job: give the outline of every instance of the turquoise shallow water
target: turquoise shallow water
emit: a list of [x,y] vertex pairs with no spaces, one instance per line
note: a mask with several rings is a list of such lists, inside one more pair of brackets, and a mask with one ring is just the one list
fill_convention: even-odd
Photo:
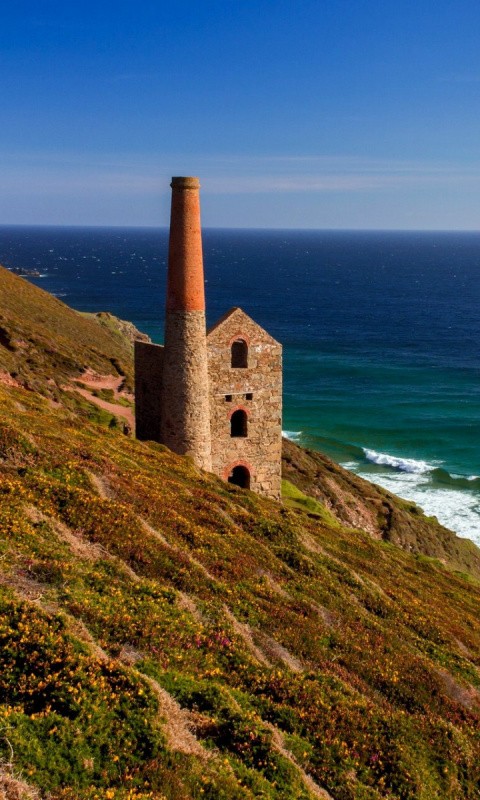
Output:
[[[302,380],[302,364],[309,363],[324,385],[319,396],[315,379],[305,378],[301,395],[294,390],[285,400],[286,413],[284,423],[290,436],[305,445],[324,452],[349,469],[403,497],[415,501],[430,515],[435,515],[447,526],[480,543],[480,473],[478,461],[478,386],[472,386],[470,370],[443,369],[435,371],[434,379],[430,378],[428,369],[398,366],[368,366],[364,363],[346,364],[343,370],[338,364],[315,367],[316,358],[309,354],[291,354],[293,382]],[[349,385],[348,397],[345,392],[347,381]]]
[[[208,313],[211,323],[232,305],[239,305],[284,344],[284,429],[304,444],[322,450],[347,467],[415,502],[460,534],[480,541],[480,364],[480,233],[422,233],[208,230],[203,233]],[[167,231],[149,229],[17,228],[0,228],[0,263],[8,267],[39,268],[43,277],[32,280],[79,310],[108,310],[135,323],[156,341],[162,341]]]

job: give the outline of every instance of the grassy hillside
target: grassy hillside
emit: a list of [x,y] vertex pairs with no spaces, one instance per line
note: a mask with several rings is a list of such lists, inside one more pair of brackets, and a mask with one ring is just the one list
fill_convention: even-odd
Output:
[[112,320],[110,315],[83,315],[71,309],[59,300],[0,266],[0,368],[24,385],[59,400],[59,388],[72,377],[77,377],[83,369],[90,368],[104,374],[116,374],[125,375],[127,385],[132,386],[133,377],[131,345]]
[[[480,584],[423,555],[408,553],[382,538],[384,527],[368,533],[341,522],[341,507],[327,498],[329,467],[289,493],[289,508],[224,483],[158,445],[133,441],[114,429],[94,424],[68,407],[20,386],[0,384],[0,797],[40,796],[73,800],[301,799],[368,800],[460,800],[480,797]],[[288,485],[301,484],[301,464],[289,468]],[[358,505],[363,500],[361,483],[349,488]],[[409,509],[406,518],[412,532],[416,517],[421,517]],[[376,509],[374,488],[364,505]],[[113,353],[103,341],[105,358]],[[381,497],[396,508],[395,498]]]

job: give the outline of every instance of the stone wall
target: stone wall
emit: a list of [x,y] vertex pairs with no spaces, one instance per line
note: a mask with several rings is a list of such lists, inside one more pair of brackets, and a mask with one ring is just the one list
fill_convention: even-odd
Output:
[[161,389],[164,354],[163,346],[136,340],[134,344],[135,370],[135,404],[136,438],[140,440],[151,440],[160,442]]
[[[260,494],[281,500],[282,354],[282,346],[240,309],[231,309],[209,332],[207,338],[209,370],[212,450],[212,470],[226,481],[234,465],[242,465],[250,471],[250,489]],[[248,368],[231,368],[231,345],[237,339],[242,339],[248,344]],[[247,437],[232,437],[230,420],[233,412],[241,408],[247,415]]]
[[167,311],[165,333],[165,354],[163,368],[160,441],[177,454],[191,456],[200,467],[208,471],[212,469],[211,456],[209,389],[207,358],[205,313],[202,309],[195,311]]

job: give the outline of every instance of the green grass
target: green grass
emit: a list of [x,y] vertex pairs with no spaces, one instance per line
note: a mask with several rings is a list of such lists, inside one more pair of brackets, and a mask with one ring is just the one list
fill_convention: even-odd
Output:
[[289,481],[282,479],[282,500],[285,506],[289,508],[296,508],[314,515],[335,527],[338,523],[334,516],[322,505],[312,497],[307,496]]
[[[30,389],[0,386],[0,769],[13,758],[13,769],[50,800],[314,800],[310,779],[336,800],[479,800],[480,776],[480,584],[473,578],[479,553],[471,542],[463,551],[455,538],[384,493],[305,451],[291,449],[291,458],[304,459],[305,471],[293,471],[283,485],[284,505],[241,491],[157,445],[128,439],[84,399],[58,389],[59,408],[39,392],[51,392],[48,375],[80,374],[82,365],[74,353],[75,319],[31,289],[33,293],[8,305],[16,349],[20,327],[32,340],[33,364],[15,350],[1,349],[2,364],[14,356]],[[361,505],[392,519],[406,549],[395,546],[383,530],[377,537],[339,522],[341,512]],[[54,372],[59,357],[47,353],[39,366],[39,331],[64,320],[73,326],[51,340],[72,360]],[[105,341],[99,366],[116,358],[114,346]],[[14,318],[13,308],[27,312],[37,296],[34,320]],[[447,567],[471,563],[470,578]]]
[[[14,748],[16,768],[41,790],[58,799],[74,789],[74,798],[124,796],[127,789],[176,800],[209,796],[213,798],[311,798],[301,768],[337,800],[355,800],[359,797],[444,800],[476,797],[480,778],[479,708],[473,686],[480,692],[480,588],[429,559],[417,559],[366,534],[333,523],[286,483],[285,490],[297,507],[289,509],[234,488],[206,474],[201,478],[189,460],[176,457],[161,446],[132,441],[23,390],[0,390],[3,431],[0,442],[0,573],[3,577],[3,631],[0,708]],[[143,676],[152,678],[180,703],[209,759],[179,753],[166,734],[158,704]],[[289,761],[278,747],[278,735],[297,760]],[[100,496],[92,474],[102,479],[107,495]],[[124,653],[136,653],[134,662],[123,663]],[[0,756],[8,757],[8,746],[0,740]]]
[[[126,375],[126,386],[133,387],[132,345],[118,331],[100,323],[98,319],[79,314],[51,295],[39,289],[27,281],[0,267],[0,291],[4,300],[0,314],[0,328],[8,338],[8,347],[0,345],[0,368],[14,375],[31,388],[57,398],[60,386],[71,377],[77,377],[83,369],[89,367],[102,374]],[[56,385],[50,383],[54,377]]]

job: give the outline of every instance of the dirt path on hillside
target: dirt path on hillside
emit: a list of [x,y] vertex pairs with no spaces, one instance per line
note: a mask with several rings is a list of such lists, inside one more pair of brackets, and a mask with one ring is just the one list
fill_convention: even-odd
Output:
[[83,396],[84,398],[115,416],[123,418],[130,426],[133,432],[135,426],[135,420],[133,412],[131,408],[118,404],[110,403],[97,397],[86,390],[79,387],[75,387],[75,391]]
[[96,373],[91,369],[87,369],[82,375],[79,380],[84,384],[94,389],[112,389],[116,398],[122,397],[129,400],[133,401],[134,397],[132,393],[121,390],[125,379],[121,376],[107,375],[100,375]]
[[[105,375],[99,375],[89,368],[81,376],[78,380],[83,384],[96,390],[107,389],[113,390],[115,400],[123,398],[132,401],[134,398],[130,392],[122,391],[122,387],[124,380],[123,376]],[[73,389],[90,402],[105,410],[115,416],[124,419],[128,424],[133,432],[135,429],[135,416],[132,408],[118,403],[112,403],[97,397],[92,393],[76,385],[64,388]]]

